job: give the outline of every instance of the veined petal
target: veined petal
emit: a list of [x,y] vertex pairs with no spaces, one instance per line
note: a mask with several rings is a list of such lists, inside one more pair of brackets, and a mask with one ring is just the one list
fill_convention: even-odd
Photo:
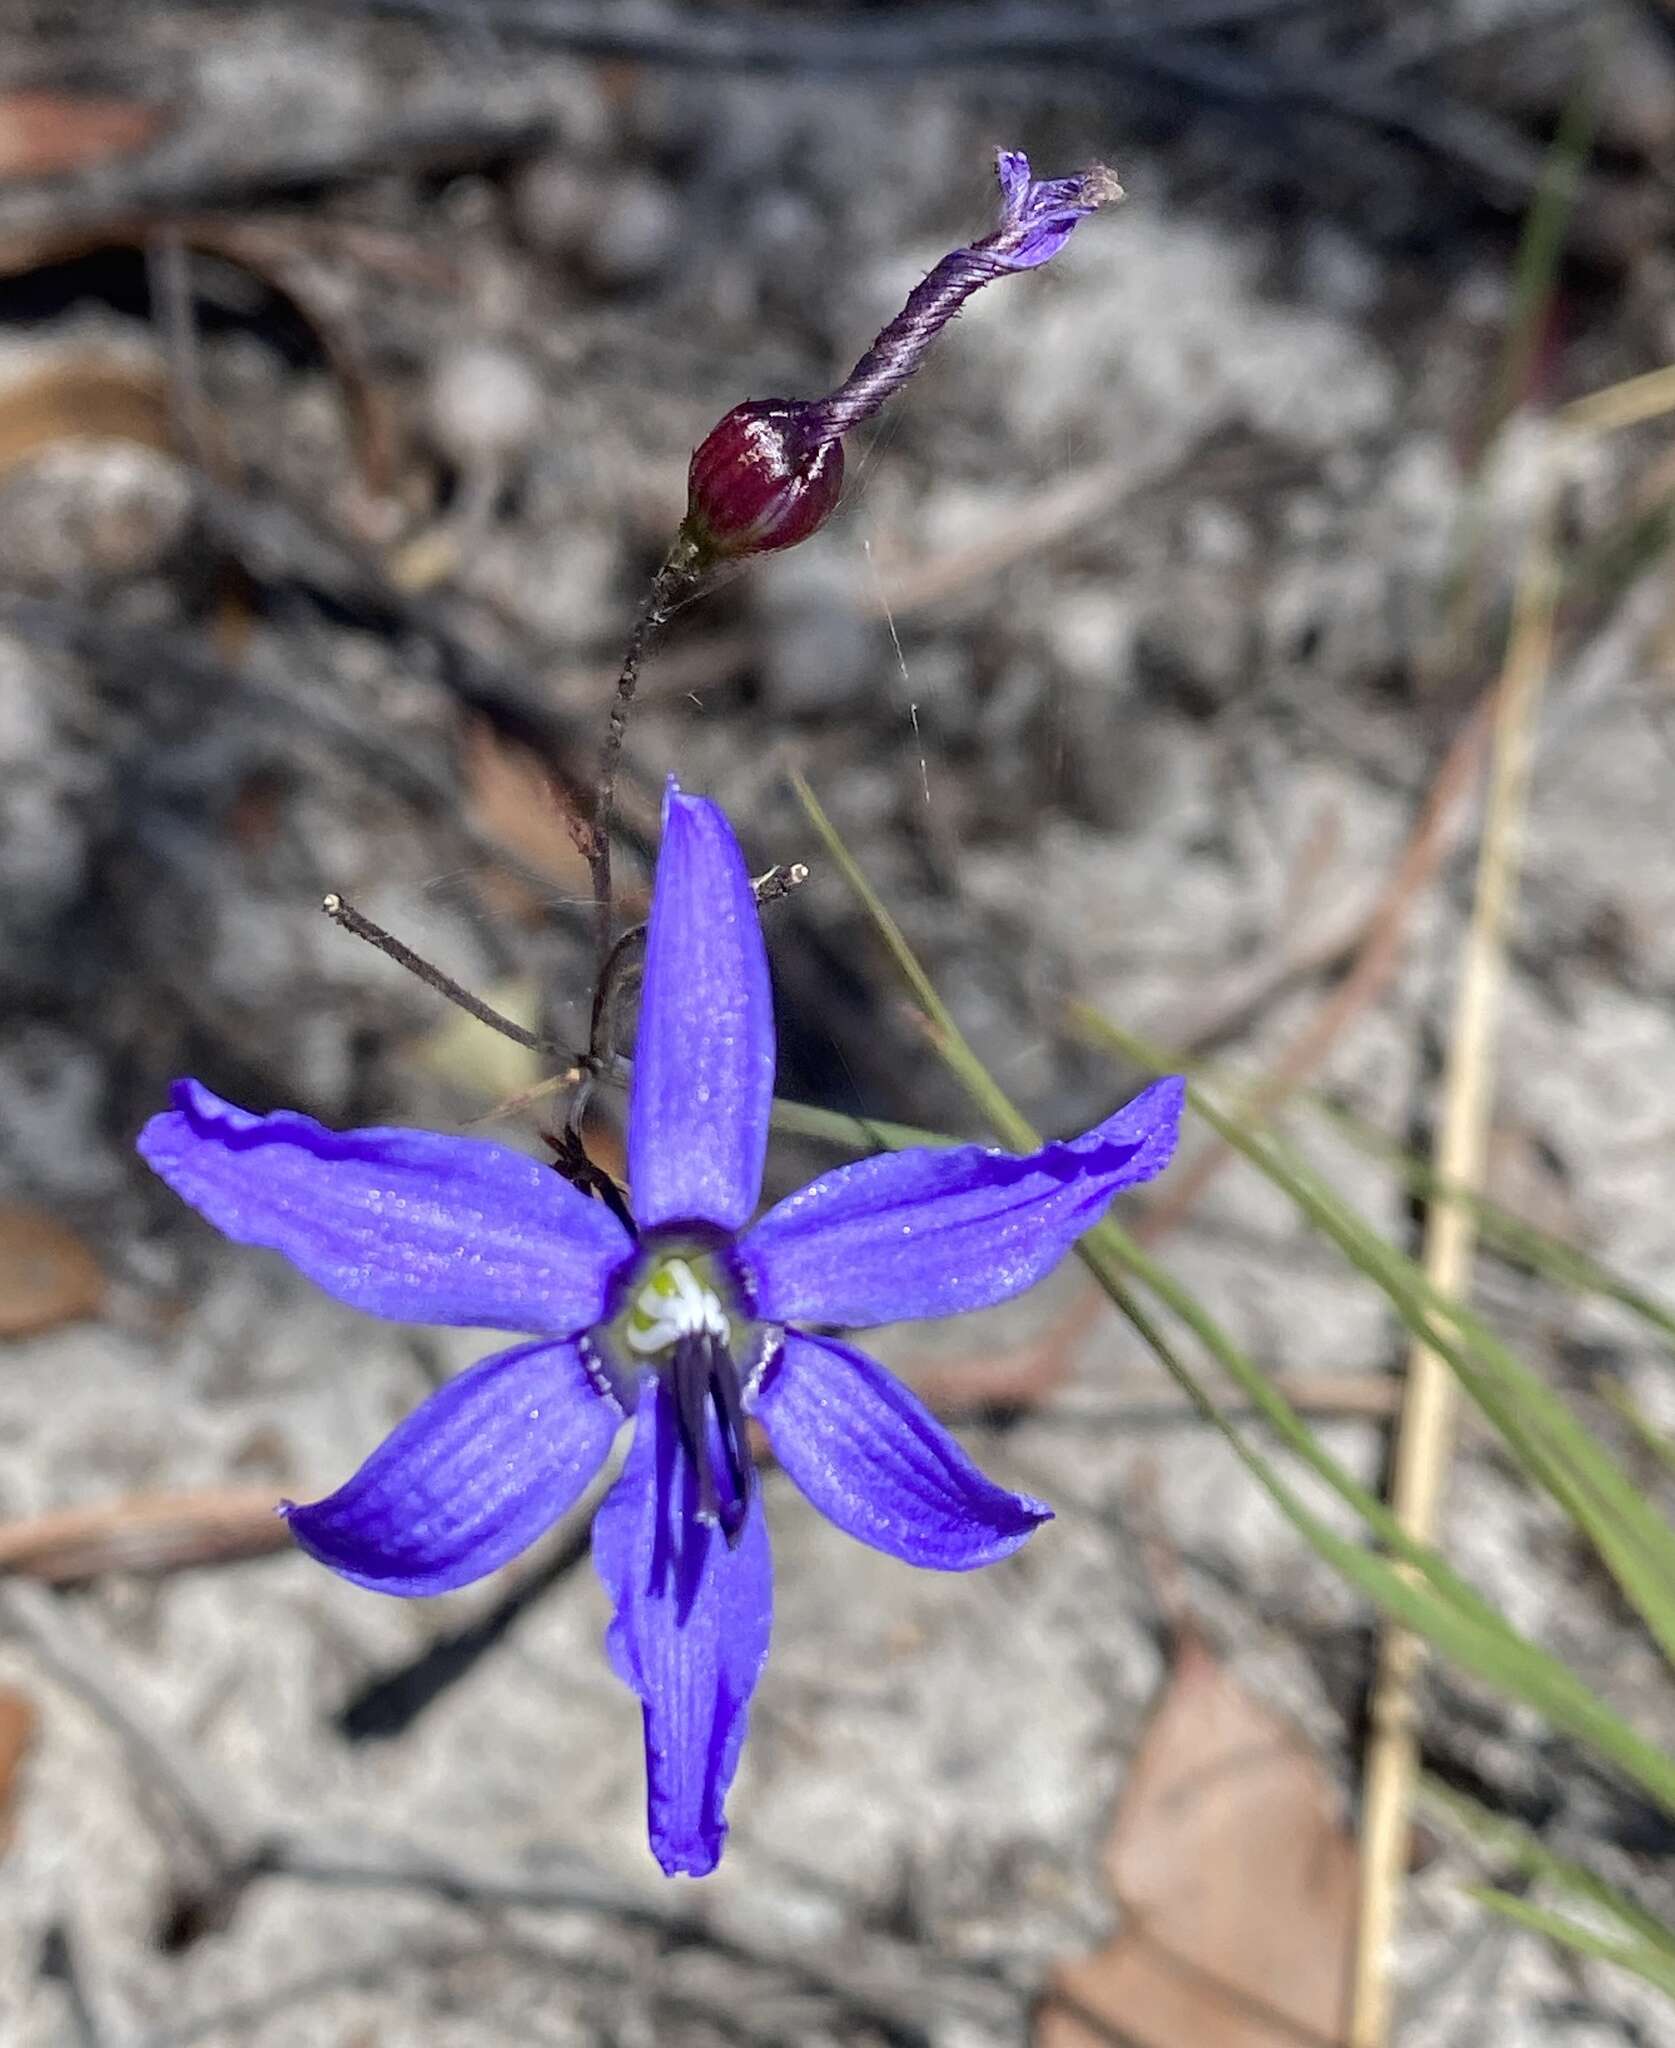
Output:
[[788,1330],[782,1356],[770,1370],[754,1406],[781,1465],[811,1503],[848,1534],[907,1563],[932,1569],[967,1570],[990,1563],[1016,1550],[1052,1510],[1037,1500],[1009,1492],[990,1481],[910,1391],[867,1356],[835,1342]]
[[665,1873],[704,1876],[716,1867],[727,1831],[723,1808],[744,1741],[749,1701],[766,1656],[771,1622],[771,1564],[759,1493],[753,1496],[735,1548],[730,1549],[717,1526],[696,1521],[696,1475],[681,1443],[673,1396],[666,1380],[650,1380],[640,1402],[633,1444],[622,1473],[594,1520],[593,1549],[597,1568],[616,1609],[606,1643],[614,1670],[643,1702],[650,1842]]
[[1031,188],[1032,174],[1029,158],[1024,152],[1001,148],[995,152],[995,169],[1002,195],[1002,218],[1009,222],[1018,219]]
[[340,1575],[371,1590],[406,1596],[439,1594],[483,1577],[519,1554],[575,1503],[602,1464],[624,1415],[614,1399],[598,1391],[574,1343],[526,1345],[484,1360],[441,1387],[397,1427],[345,1485],[317,1503],[283,1508],[298,1544]]
[[1102,1213],[1117,1191],[1159,1174],[1175,1150],[1185,1085],[1174,1077],[1155,1083],[1105,1122],[1078,1138],[1049,1144],[1027,1157],[981,1147],[904,1151],[858,1161],[817,1179],[767,1213],[743,1239],[735,1255],[757,1313],[768,1321],[862,1326],[956,1313],[991,1305],[1020,1292],[1047,1273]]
[[1122,195],[1113,173],[1098,164],[1071,178],[1034,181],[1028,159],[1022,152],[999,150],[996,155],[996,172],[1002,194],[1001,226],[975,247],[1010,270],[1034,268],[1052,259],[1065,245],[1078,222]]
[[633,1210],[642,1227],[697,1220],[735,1230],[749,1218],[760,1193],[775,1069],[772,994],[759,920],[743,855],[724,815],[712,801],[684,795],[671,778],[665,799],[662,837],[651,908],[629,1110],[627,1144]]
[[551,1168],[499,1144],[408,1129],[371,1128],[334,1132],[296,1111],[257,1116],[222,1100],[194,1080],[173,1086],[174,1109],[149,1120],[137,1144],[141,1154],[169,1185],[229,1238],[279,1251],[326,1291],[357,1309],[400,1320],[570,1335],[600,1318],[613,1270],[633,1251],[628,1235],[607,1207],[582,1195]]

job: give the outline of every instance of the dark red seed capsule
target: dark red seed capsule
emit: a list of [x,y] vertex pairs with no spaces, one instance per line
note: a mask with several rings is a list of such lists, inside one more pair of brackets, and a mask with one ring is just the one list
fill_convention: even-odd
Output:
[[806,422],[807,406],[782,399],[745,402],[729,411],[693,453],[689,469],[689,498],[683,533],[707,560],[727,560],[789,547],[807,538],[824,522],[840,498],[843,475],[843,452],[840,440],[820,437]]

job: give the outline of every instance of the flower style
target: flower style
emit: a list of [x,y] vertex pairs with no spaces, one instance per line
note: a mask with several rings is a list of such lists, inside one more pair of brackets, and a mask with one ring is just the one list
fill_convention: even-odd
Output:
[[643,1703],[651,1846],[666,1872],[703,1875],[715,1867],[727,1829],[723,1812],[770,1633],[771,1560],[746,1418],[760,1421],[784,1470],[819,1510],[856,1538],[917,1566],[963,1571],[1014,1551],[1051,1511],[988,1480],[916,1399],[862,1353],[818,1331],[973,1310],[1019,1293],[1053,1267],[1120,1189],[1159,1173],[1174,1150],[1181,1083],[1160,1081],[1092,1131],[1024,1158],[977,1146],[879,1155],[824,1174],[756,1220],[775,1079],[774,1025],[766,954],[744,857],[720,809],[669,782],[650,919],[626,1139],[635,1232],[551,1169],[501,1144],[406,1129],[330,1130],[294,1111],[254,1116],[186,1079],[140,1137],[140,1151],[165,1181],[233,1240],[274,1248],[340,1301],[398,1320],[508,1329],[531,1339],[482,1361],[433,1393],[334,1494],[284,1511],[301,1547],[356,1585],[409,1597],[456,1589],[510,1561],[579,1499],[631,1417],[632,1447],[594,1522],[593,1555],[616,1612],[607,1639],[612,1666]]
[[999,224],[989,235],[946,256],[910,294],[900,314],[885,327],[842,385],[821,401],[751,400],[730,410],[694,452],[689,469],[689,502],[681,536],[696,572],[722,561],[794,546],[818,528],[838,503],[843,481],[843,435],[874,413],[916,371],[937,334],[975,291],[1003,275],[1037,267],[1059,253],[1078,222],[1121,195],[1114,174],[1099,165],[1068,179],[1034,181],[1024,153],[1001,150],[995,158],[1002,199]]

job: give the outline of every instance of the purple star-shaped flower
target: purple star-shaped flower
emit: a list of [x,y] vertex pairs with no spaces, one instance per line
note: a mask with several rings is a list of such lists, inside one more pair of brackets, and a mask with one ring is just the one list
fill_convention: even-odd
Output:
[[425,1401],[335,1494],[285,1511],[300,1546],[355,1584],[396,1595],[440,1594],[510,1561],[577,1501],[630,1417],[633,1445],[594,1523],[593,1554],[616,1611],[607,1641],[612,1666],[643,1702],[651,1845],[665,1872],[704,1875],[715,1867],[727,1829],[723,1812],[770,1633],[771,1576],[767,1534],[745,1426],[756,1416],[786,1473],[819,1510],[858,1539],[921,1567],[967,1570],[1010,1554],[1051,1511],[988,1480],[919,1401],[868,1357],[818,1331],[975,1310],[1020,1292],[1056,1264],[1120,1189],[1159,1173],[1174,1151],[1183,1086],[1160,1081],[1091,1132],[1022,1157],[977,1147],[880,1155],[824,1174],[756,1220],[776,1068],[767,960],[745,861],[723,813],[670,782],[650,919],[626,1142],[636,1233],[545,1165],[490,1142],[387,1127],[335,1132],[294,1111],[254,1116],[187,1079],[140,1137],[140,1151],[167,1183],[232,1239],[276,1249],[340,1301],[404,1321],[504,1328],[533,1338],[470,1368]]

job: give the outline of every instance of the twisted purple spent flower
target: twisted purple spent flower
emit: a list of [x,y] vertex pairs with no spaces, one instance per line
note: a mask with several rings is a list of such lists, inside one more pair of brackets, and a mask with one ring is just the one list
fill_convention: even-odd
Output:
[[842,436],[875,413],[917,370],[938,333],[973,293],[1000,276],[1041,266],[1060,251],[1079,221],[1122,195],[1114,174],[1098,164],[1072,178],[1034,181],[1024,153],[1001,150],[995,161],[1002,197],[1000,221],[989,235],[946,256],[909,295],[900,313],[883,329],[843,383],[822,400],[752,400],[731,410],[694,452],[689,472],[689,504],[681,534],[705,564],[794,546],[822,525],[838,501],[842,483]]
[[1077,222],[1122,195],[1116,177],[1101,165],[1072,178],[1037,182],[1031,180],[1028,159],[1022,152],[999,151],[995,162],[1003,199],[1000,223],[990,235],[945,257],[910,294],[900,314],[886,326],[837,391],[805,408],[805,423],[818,437],[841,436],[874,413],[915,373],[937,334],[980,287],[1004,275],[1041,266],[1062,250]]
[[283,1508],[300,1549],[354,1585],[401,1597],[446,1593],[505,1565],[583,1498],[624,1427],[633,1443],[594,1521],[593,1556],[614,1611],[605,1648],[643,1720],[651,1846],[665,1872],[701,1876],[716,1866],[726,1833],[725,1805],[769,1640],[773,1594],[768,1528],[747,1426],[760,1424],[790,1485],[855,1539],[923,1569],[964,1572],[1006,1559],[1051,1517],[1046,1504],[989,1480],[936,1418],[866,1353],[826,1333],[978,1309],[1016,1295],[1054,1267],[1122,1190],[1161,1173],[1174,1151],[1184,1089],[1163,1079],[1086,1132],[1020,1157],[975,1146],[899,1151],[834,1168],[758,1215],[776,1073],[771,983],[748,867],[721,810],[670,783],[651,905],[626,1133],[633,1226],[531,1157],[485,1140],[386,1127],[335,1132],[296,1112],[248,1113],[189,1080],[141,1135],[140,1151],[165,1181],[234,1241],[275,1250],[336,1299],[374,1316],[516,1332],[517,1341],[443,1384],[325,1498]]

